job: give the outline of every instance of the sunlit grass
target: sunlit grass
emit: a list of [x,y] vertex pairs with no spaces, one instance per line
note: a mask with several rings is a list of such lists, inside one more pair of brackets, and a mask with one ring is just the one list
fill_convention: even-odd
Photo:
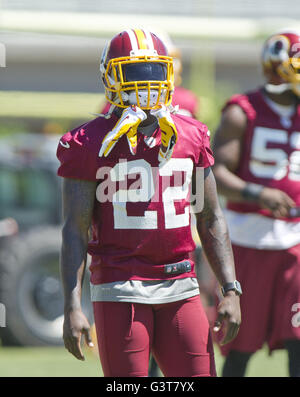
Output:
[[90,352],[85,352],[85,361],[76,360],[67,350],[62,347],[31,348],[27,347],[20,348],[16,347],[7,347],[5,348],[0,348],[0,376],[3,377],[96,377],[103,376],[101,366],[97,356]]
[[[0,377],[101,377],[103,376],[99,359],[97,355],[92,352],[85,349],[85,361],[80,361],[76,359],[62,347],[32,348],[26,347],[22,348],[14,347],[4,347],[0,349]],[[251,377],[284,377],[288,376],[287,367],[287,356],[286,352],[282,350],[276,351],[270,356],[268,356],[267,350],[263,349],[255,354],[250,360],[247,370],[246,376]],[[221,370],[223,363],[223,359],[216,347],[215,349],[215,357],[218,376],[221,376]]]
[[[266,347],[261,350],[255,353],[250,359],[247,368],[245,376],[250,377],[288,377],[288,365],[287,352],[284,350],[276,350],[270,356]],[[215,346],[215,355],[216,367],[218,376],[221,376],[222,368],[224,360],[220,353],[218,348]]]

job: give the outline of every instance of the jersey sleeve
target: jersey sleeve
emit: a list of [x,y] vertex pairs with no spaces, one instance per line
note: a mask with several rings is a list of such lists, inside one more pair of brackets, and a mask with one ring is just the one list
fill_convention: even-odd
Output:
[[88,129],[85,125],[83,125],[63,135],[58,144],[57,151],[57,157],[60,162],[57,174],[62,177],[93,181],[96,181],[97,163],[97,156],[89,138]]
[[241,94],[237,94],[235,95],[234,95],[227,101],[222,110],[223,113],[228,107],[232,105],[236,105],[240,107],[244,112],[249,120],[253,120],[256,116],[256,112],[249,100],[249,96]]
[[199,158],[197,165],[198,167],[202,167],[206,168],[212,166],[214,163],[214,158],[212,150],[210,144],[210,131],[209,131],[207,126],[203,124],[200,130],[201,134],[201,148]]

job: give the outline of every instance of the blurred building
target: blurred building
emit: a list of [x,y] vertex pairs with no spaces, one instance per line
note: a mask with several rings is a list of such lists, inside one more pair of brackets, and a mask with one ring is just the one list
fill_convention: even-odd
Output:
[[[250,0],[246,1],[230,0],[225,2],[221,0],[187,0],[183,2],[176,0],[155,0],[144,2],[142,8],[139,0],[122,1],[118,0],[63,0],[42,1],[34,0],[0,0],[0,42],[6,46],[7,55],[6,68],[0,69],[0,90],[56,91],[77,92],[98,92],[103,90],[97,77],[99,57],[106,38],[124,28],[134,25],[152,25],[168,32],[182,51],[184,62],[183,83],[188,86],[190,73],[201,76],[207,75],[218,84],[224,83],[236,90],[248,89],[261,80],[261,74],[258,64],[262,39],[278,28],[297,24],[294,17],[300,14],[300,1],[290,0],[288,8],[286,0]],[[200,60],[205,68],[198,66]]]

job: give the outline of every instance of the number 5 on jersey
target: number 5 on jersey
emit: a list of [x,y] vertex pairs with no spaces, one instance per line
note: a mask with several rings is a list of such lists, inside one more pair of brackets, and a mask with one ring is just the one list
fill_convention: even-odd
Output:
[[[254,134],[251,150],[250,170],[254,176],[262,178],[270,178],[276,180],[281,180],[287,176],[289,180],[296,181],[300,181],[300,132],[292,132],[290,136],[288,134],[286,130],[274,129],[263,127],[255,127]],[[285,149],[289,145],[293,150],[289,155]],[[269,145],[276,145],[279,147],[269,147]]]

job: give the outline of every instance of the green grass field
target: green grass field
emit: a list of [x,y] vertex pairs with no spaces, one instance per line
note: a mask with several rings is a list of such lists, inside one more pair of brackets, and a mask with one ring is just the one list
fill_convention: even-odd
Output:
[[[32,348],[2,347],[0,350],[0,377],[99,377],[103,376],[100,364],[97,356],[90,352],[85,351],[85,361],[79,361],[74,358],[63,348],[58,347],[40,348]],[[251,359],[247,371],[246,376],[251,377],[284,377],[288,376],[287,369],[287,357],[285,351],[276,351],[270,356],[268,356],[267,350],[263,349],[255,354]],[[215,348],[217,372],[220,376],[223,359]]]
[[[0,377],[76,377],[103,376],[98,358],[93,353],[86,353],[86,360],[82,362],[75,359],[63,348],[9,348],[0,346]],[[44,118],[50,120],[62,118],[71,119],[94,117],[89,113],[99,111],[100,104],[104,102],[103,95],[99,94],[55,93],[48,92],[42,93],[20,92],[13,91],[9,92],[0,91],[0,119],[10,118],[14,120],[25,118]],[[285,351],[276,351],[269,357],[266,348],[253,356],[250,361],[246,375],[250,377],[282,377],[287,376],[287,357]],[[219,116],[219,108],[223,98],[217,97],[219,105],[215,106],[215,97],[207,97],[201,97],[201,112],[205,121],[213,131]],[[217,374],[221,373],[223,359],[216,347],[216,360]],[[0,130],[7,133],[7,126],[2,123]],[[195,69],[198,75],[199,71]]]

